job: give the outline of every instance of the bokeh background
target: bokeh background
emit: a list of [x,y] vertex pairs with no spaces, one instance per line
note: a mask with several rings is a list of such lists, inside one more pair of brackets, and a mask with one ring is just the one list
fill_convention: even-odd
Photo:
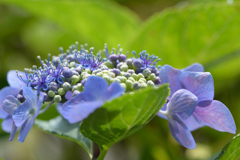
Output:
[[[172,0],[77,0],[62,0],[40,1],[34,0],[24,1],[0,0],[0,88],[7,86],[6,75],[9,70],[22,70],[39,63],[35,56],[40,55],[42,59],[47,58],[48,53],[55,55],[59,54],[60,45],[66,49],[77,41],[81,44],[88,43],[89,47],[93,46],[96,52],[104,47],[104,43],[107,43],[109,48],[117,47],[119,43],[125,52],[134,50],[138,52],[145,50],[162,58],[160,65],[169,64],[176,68],[183,68],[193,63],[198,62],[203,64],[206,70],[212,73],[215,83],[215,99],[223,102],[231,111],[238,129],[240,126],[240,40],[239,36],[240,26],[240,5],[238,1],[226,0],[195,0],[190,1]],[[234,135],[227,133],[222,133],[206,127],[193,132],[197,145],[196,149],[192,150],[186,149],[179,145],[172,137],[166,120],[155,117],[150,123],[138,132],[112,147],[106,156],[106,160],[204,160],[214,158],[224,146]],[[73,142],[50,135],[34,127],[30,132],[23,144],[19,143],[16,137],[11,144],[8,140],[9,134],[0,131],[0,158],[7,160],[51,160],[88,159],[87,155],[82,148]],[[55,117],[57,113],[54,106],[39,119],[49,119]],[[240,132],[239,128],[236,133]]]

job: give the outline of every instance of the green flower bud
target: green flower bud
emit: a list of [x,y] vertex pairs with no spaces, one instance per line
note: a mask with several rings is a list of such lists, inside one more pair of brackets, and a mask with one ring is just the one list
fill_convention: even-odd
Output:
[[148,69],[143,70],[143,74],[145,77],[149,77],[151,75],[151,71],[147,68]]
[[148,78],[150,80],[155,81],[156,80],[156,76],[153,72]]
[[77,89],[78,91],[82,91],[83,89],[83,87],[81,83],[78,83],[77,85]]
[[76,68],[76,66],[75,62],[70,62],[68,66],[68,68]]
[[136,80],[132,77],[130,77],[127,79],[133,82]]
[[79,76],[75,75],[74,74],[71,78],[71,81],[72,85],[77,83],[80,79]]
[[123,72],[119,72],[121,73],[117,76],[123,76],[125,72],[121,71]]
[[133,63],[132,59],[127,59],[126,61],[126,65],[127,64],[129,69],[133,69]]
[[67,90],[71,89],[71,85],[67,82],[64,82],[62,86],[65,91],[69,91]]
[[119,78],[121,82],[121,83],[125,83],[127,79],[123,76],[117,76],[117,78]]
[[144,78],[144,75],[141,73],[138,74],[138,79]]
[[85,74],[89,74],[88,73],[84,71],[84,72],[81,73],[81,76],[84,76]]
[[98,73],[103,71],[99,69],[96,70],[95,70],[91,73],[95,75]]
[[121,86],[126,89],[126,84],[124,83],[120,83]]
[[84,71],[88,73],[89,74],[91,74],[92,73],[90,69],[85,69]]
[[121,80],[118,78],[112,78],[112,82],[117,82],[121,83]]
[[64,89],[63,88],[59,88],[58,91],[59,96],[60,95],[64,95],[66,93]]
[[102,73],[105,74],[109,74],[109,70],[103,70]]
[[110,77],[107,75],[103,75],[103,77],[107,82],[109,85],[110,81]]
[[63,100],[62,99],[60,95],[55,95],[53,100],[55,101],[53,102],[59,103]]
[[146,79],[144,78],[140,78],[139,81],[142,81],[146,83]]
[[147,87],[154,86],[154,82],[150,80],[147,82],[147,86],[149,86]]
[[109,68],[114,68],[113,64],[109,61],[107,61],[103,63],[105,65]]
[[147,84],[145,83],[140,83],[142,88],[146,88],[147,86]]
[[134,83],[133,81],[133,88],[137,90],[141,88],[141,84],[139,82],[135,81]]
[[82,79],[85,79],[89,77],[90,76],[92,75],[89,74],[84,74],[86,75],[82,76]]
[[138,78],[137,74],[133,73],[132,76],[135,80],[138,80]]
[[55,96],[55,92],[53,90],[49,90],[48,92],[48,96],[52,98],[53,97]]
[[125,64],[123,64],[120,68],[121,71],[125,71],[125,73],[128,69],[128,66]]
[[109,75],[110,77],[115,78],[115,74],[112,72],[110,72]]
[[72,92],[74,92],[74,91],[79,89],[77,85],[75,85],[74,87],[73,85]]
[[95,75],[101,77],[103,76],[103,73],[101,72],[99,72]]
[[132,90],[132,88],[133,82],[130,80],[126,80],[125,85],[126,83],[126,89],[128,90]]

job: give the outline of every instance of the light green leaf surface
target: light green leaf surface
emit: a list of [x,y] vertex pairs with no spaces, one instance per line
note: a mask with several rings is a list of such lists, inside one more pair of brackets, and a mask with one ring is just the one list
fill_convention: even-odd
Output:
[[239,134],[233,138],[223,149],[219,155],[216,159],[217,160],[236,160],[240,159],[240,134]]
[[240,74],[240,70],[236,66],[236,64],[240,64],[240,45],[239,41],[240,19],[240,7],[239,3],[234,3],[233,5],[229,5],[225,2],[215,2],[211,3],[208,3],[204,5],[192,5],[179,7],[174,7],[165,10],[155,15],[145,23],[145,25],[139,30],[139,34],[132,41],[131,48],[136,50],[138,52],[146,48],[150,54],[154,54],[162,58],[161,64],[168,64],[178,68],[183,68],[190,64],[198,62],[203,64],[206,68],[206,70],[211,72],[216,79],[218,79],[218,87],[222,87],[221,83],[234,78]]
[[169,90],[167,85],[163,85],[158,88],[150,88],[144,89],[137,91],[132,94],[127,94],[115,99],[110,102],[105,103],[102,107],[98,109],[87,118],[83,122],[80,128],[82,134],[98,144],[101,150],[102,151],[106,151],[114,144],[118,142],[132,134],[140,129],[148,123],[157,113],[166,102],[166,99],[169,94]]
[[91,151],[92,145],[91,140],[90,140],[82,135],[80,131],[79,133],[79,128],[80,124],[78,123],[73,124],[69,124],[67,120],[60,116],[56,117],[55,118],[48,121],[38,120],[35,121],[35,124],[44,131],[51,134],[55,135],[62,138],[68,139],[77,143],[82,146],[89,156],[91,159],[92,155],[92,149]]
[[[59,45],[63,44],[68,45],[72,44],[76,41],[79,41],[81,43],[87,43],[91,46],[94,46],[97,51],[104,48],[104,43],[108,43],[112,47],[117,47],[118,44],[122,44],[123,48],[126,46],[128,37],[134,32],[139,25],[140,21],[136,15],[132,12],[126,8],[120,6],[113,2],[107,1],[44,1],[26,1],[8,0],[6,1],[1,1],[1,3],[6,4],[11,4],[30,13],[33,18],[39,18],[38,25],[48,25],[48,30],[46,26],[43,30],[48,31],[53,30],[54,34],[58,31],[60,35],[62,34],[68,39],[72,39],[72,42],[66,43],[63,38],[62,41]],[[44,37],[48,42],[49,37],[54,40],[54,38],[50,32],[43,33]],[[34,32],[31,34],[28,33],[28,37],[23,38],[29,40],[29,37],[34,37],[34,45],[37,46],[35,42],[37,38],[34,34]],[[50,22],[52,25],[46,24]],[[44,38],[41,35],[40,38]],[[45,48],[41,46],[47,52]],[[26,30],[23,32],[26,33]]]

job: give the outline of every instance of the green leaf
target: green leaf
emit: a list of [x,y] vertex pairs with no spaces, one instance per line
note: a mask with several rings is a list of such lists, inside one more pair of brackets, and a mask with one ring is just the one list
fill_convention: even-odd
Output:
[[222,150],[218,157],[217,156],[216,160],[235,160],[240,159],[240,134],[239,134],[233,138]]
[[[32,37],[34,37],[34,42],[29,41],[27,42],[34,43],[41,51],[48,52],[45,48],[41,46],[41,43],[45,44],[44,40],[50,41],[47,39],[49,38],[53,40],[58,37],[62,37],[62,33],[68,39],[66,40],[72,39],[72,42],[66,42],[65,39],[61,39],[61,42],[57,45],[65,45],[62,47],[67,47],[77,41],[81,43],[87,43],[91,46],[94,46],[96,50],[103,49],[104,47],[104,43],[108,43],[109,46],[113,47],[117,47],[118,44],[122,44],[123,48],[128,42],[125,40],[134,32],[136,27],[138,27],[140,21],[136,15],[132,12],[126,8],[120,6],[113,2],[105,1],[45,1],[47,0],[39,1],[28,1],[9,0],[5,1],[1,1],[1,3],[6,4],[13,5],[18,7],[28,12],[35,18],[39,18],[38,25],[48,25],[43,29],[48,32],[43,33],[38,41],[35,32],[29,31],[28,36],[24,38],[28,40]],[[61,36],[52,37],[51,30],[55,33],[57,32]],[[38,31],[38,35],[42,31]],[[56,46],[56,50],[57,50],[59,46]],[[26,33],[26,29],[24,32]]]
[[169,93],[168,85],[163,85],[157,88],[148,88],[137,91],[133,93],[129,93],[122,96],[104,104],[101,108],[98,109],[82,122],[80,129],[83,135],[87,137],[98,144],[101,150],[102,151],[106,151],[114,144],[124,139],[140,129],[144,126],[154,117],[164,104]]
[[68,139],[77,143],[81,146],[82,146],[89,156],[91,159],[92,155],[92,149],[91,151],[92,145],[91,140],[83,136],[79,130],[80,123],[70,124],[61,116],[58,116],[48,121],[38,120],[35,121],[35,124],[44,131],[51,134],[55,135],[62,138]]
[[[222,83],[235,78],[239,75],[240,71],[235,65],[240,63],[240,52],[234,52],[240,50],[239,36],[240,12],[240,7],[239,3],[235,3],[232,5],[228,5],[226,1],[224,2],[218,2],[208,3],[204,5],[192,5],[177,7],[167,9],[155,15],[149,20],[145,24],[140,30],[137,36],[132,41],[133,43],[129,45],[138,52],[145,49],[151,54],[155,54],[162,59],[162,64],[168,64],[178,68],[183,68],[190,64],[198,62],[203,64],[206,68],[206,70],[211,72],[216,79],[218,79],[218,87],[223,87]],[[224,73],[224,78],[222,77],[222,73]]]

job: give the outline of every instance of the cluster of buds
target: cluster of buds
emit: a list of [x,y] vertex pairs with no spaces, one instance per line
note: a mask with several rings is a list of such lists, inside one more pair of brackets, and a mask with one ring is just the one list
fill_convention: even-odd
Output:
[[[38,69],[35,65],[29,69],[25,69],[25,74],[22,75],[17,72],[19,79],[34,89],[36,89],[39,95],[40,90],[44,95],[44,101],[53,101],[57,103],[63,103],[67,101],[66,95],[70,95],[73,97],[83,91],[85,82],[89,76],[93,75],[101,77],[105,79],[109,85],[114,82],[119,82],[122,87],[125,88],[125,92],[129,92],[150,86],[158,85],[162,82],[159,77],[159,71],[155,64],[160,60],[154,55],[149,56],[145,51],[140,52],[138,57],[134,51],[132,52],[136,58],[127,58],[127,54],[123,54],[119,44],[116,52],[114,47],[110,55],[106,43],[104,51],[106,58],[101,58],[101,51],[96,54],[96,57],[93,53],[93,46],[87,51],[87,44],[78,46],[78,41],[76,44],[69,47],[69,50],[64,51],[62,47],[59,48],[61,53],[57,56],[53,56],[51,61],[51,55],[49,54],[47,60],[43,61],[39,56],[37,57],[42,65]],[[16,98],[21,102],[25,101],[20,90],[18,97]]]

